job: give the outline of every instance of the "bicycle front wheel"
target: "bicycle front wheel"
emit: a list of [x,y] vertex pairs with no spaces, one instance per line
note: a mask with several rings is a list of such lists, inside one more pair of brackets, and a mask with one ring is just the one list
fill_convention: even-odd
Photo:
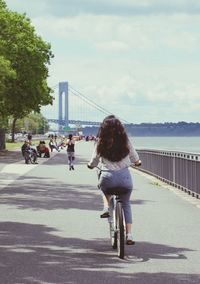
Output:
[[115,205],[115,200],[113,196],[111,200],[110,199],[109,209],[109,213],[110,217],[108,219],[110,235],[111,244],[113,249],[116,249],[117,247],[117,233],[116,222]]
[[116,217],[117,235],[117,247],[118,257],[123,259],[125,254],[124,241],[125,243],[124,236],[124,218],[123,213],[122,204],[121,202],[117,202],[116,213]]
[[109,221],[110,237],[112,248],[115,249],[117,248],[117,234],[116,223],[114,218],[113,218],[110,220]]
[[29,158],[32,165],[33,164],[35,163],[35,157],[34,156],[30,154]]

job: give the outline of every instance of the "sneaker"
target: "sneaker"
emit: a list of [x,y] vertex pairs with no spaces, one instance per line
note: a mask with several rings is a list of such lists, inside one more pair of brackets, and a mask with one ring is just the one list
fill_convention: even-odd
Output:
[[100,218],[106,218],[110,217],[109,211],[107,210],[103,212],[100,216]]
[[134,242],[133,238],[131,234],[127,234],[126,237],[126,244],[129,245],[134,245],[135,244],[135,240]]

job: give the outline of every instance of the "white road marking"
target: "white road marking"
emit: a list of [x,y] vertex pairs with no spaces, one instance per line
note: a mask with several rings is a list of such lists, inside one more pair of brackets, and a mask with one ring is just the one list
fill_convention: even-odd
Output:
[[6,187],[7,186],[12,183],[21,176],[25,174],[37,166],[38,165],[30,164],[19,164],[18,162],[16,163],[7,165],[3,168],[1,172],[0,171],[1,176],[5,174],[8,175],[8,179],[3,178],[5,179],[0,178],[0,189],[2,189]]
[[24,164],[14,163],[16,164],[11,164],[7,165],[2,169],[1,173],[11,174],[15,174],[22,175],[29,171],[38,165],[32,164]]

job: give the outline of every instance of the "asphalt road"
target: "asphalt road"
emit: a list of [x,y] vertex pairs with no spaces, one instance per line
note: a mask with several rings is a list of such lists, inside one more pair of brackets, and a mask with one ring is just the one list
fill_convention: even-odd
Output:
[[147,284],[200,283],[200,201],[189,196],[141,173],[132,170],[135,187],[131,201],[134,219],[133,234],[136,241],[135,246],[126,246],[126,260],[120,260],[110,245],[107,221],[99,218],[102,209],[101,195],[96,185],[97,181],[96,172],[87,169],[86,164],[90,157],[93,147],[93,142],[86,142],[82,141],[76,144],[76,160],[75,171],[68,171],[66,152],[54,153],[50,159],[40,159],[38,165],[25,165],[19,153],[15,153],[12,157],[0,156],[0,284],[7,284],[52,283],[61,284],[67,283],[74,284],[94,283],[123,284]]

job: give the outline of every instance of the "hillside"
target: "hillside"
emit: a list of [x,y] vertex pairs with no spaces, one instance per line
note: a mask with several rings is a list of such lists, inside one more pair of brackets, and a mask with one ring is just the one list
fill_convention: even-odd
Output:
[[[175,123],[168,122],[164,123],[149,123],[133,124],[125,125],[125,127],[130,137],[131,136],[200,136],[200,123],[193,123],[181,122]],[[98,130],[98,127],[87,127],[83,128],[83,131],[84,135],[96,135]]]

